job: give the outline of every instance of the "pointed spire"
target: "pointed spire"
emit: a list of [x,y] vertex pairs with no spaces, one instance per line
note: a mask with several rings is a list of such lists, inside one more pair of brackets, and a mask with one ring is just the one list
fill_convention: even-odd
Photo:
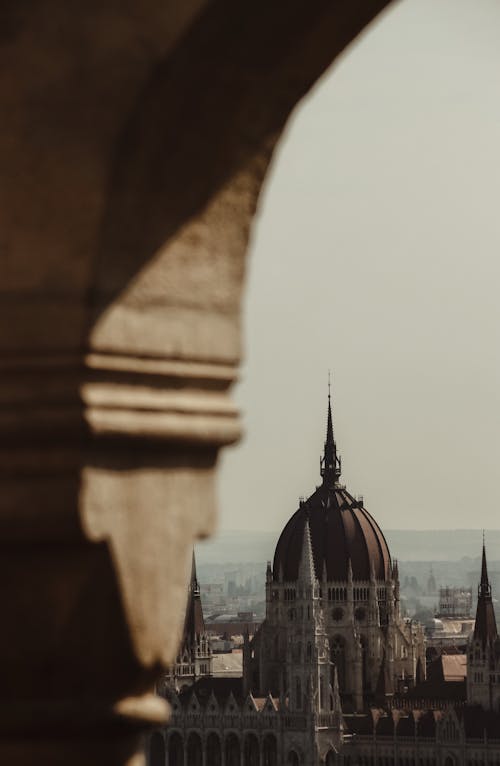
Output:
[[482,641],[483,645],[496,639],[498,635],[497,628],[492,599],[492,591],[488,576],[484,537],[483,533],[482,561],[481,568],[481,577],[478,589],[478,598],[474,631],[474,639]]
[[337,454],[336,444],[334,438],[331,402],[330,377],[329,375],[328,390],[328,400],[327,421],[326,438],[324,448],[324,455],[321,461],[321,467],[320,471],[323,479],[323,484],[330,486],[334,486],[338,481],[341,474],[341,462],[340,458]]
[[204,618],[200,595],[200,587],[197,579],[194,549],[193,549],[191,573],[186,610],[183,635],[183,647],[188,649],[193,647],[198,637],[205,635],[205,627]]
[[190,584],[190,589],[193,594],[199,594],[200,590],[199,583],[197,577],[196,564],[194,548],[193,547],[192,556],[192,562]]
[[313,585],[316,579],[311,539],[309,523],[309,519],[306,517],[304,527],[302,547],[298,573],[298,580],[305,584]]
[[484,595],[491,596],[491,587],[489,582],[486,557],[484,531],[483,532],[482,562],[481,569],[481,576],[479,588],[479,595]]

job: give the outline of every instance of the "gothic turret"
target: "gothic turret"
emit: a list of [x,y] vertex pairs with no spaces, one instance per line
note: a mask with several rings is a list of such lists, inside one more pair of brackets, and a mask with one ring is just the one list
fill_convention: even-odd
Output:
[[199,583],[197,577],[195,555],[193,550],[190,582],[188,588],[188,593],[182,641],[177,659],[168,676],[168,682],[175,688],[189,680],[196,680],[199,676],[212,675],[212,655],[209,638],[206,631],[201,600]]
[[496,622],[492,598],[492,591],[488,576],[485,545],[483,540],[481,575],[480,583],[478,589],[478,599],[474,632],[474,639],[481,641],[483,645],[490,643],[496,639],[498,635]]
[[302,548],[298,571],[298,582],[305,586],[313,587],[315,583],[316,579],[309,524],[307,517],[304,526]]
[[485,546],[483,538],[483,544],[480,581],[478,589],[478,599],[474,631],[468,645],[467,666],[467,696],[468,702],[481,705],[485,709],[498,710],[500,706],[500,687],[497,681],[500,671],[500,640],[498,634],[493,604],[492,591],[488,576]]
[[340,482],[341,467],[334,435],[331,393],[328,397],[324,453],[321,462],[321,483],[308,499],[300,501],[298,509],[288,521],[277,543],[272,569],[266,572],[266,619],[252,643],[251,665],[252,691],[257,694],[278,693],[283,689],[292,712],[307,711],[312,715],[323,715],[329,712],[335,671],[342,701],[359,713],[380,691],[381,677],[385,685],[384,698],[392,693],[402,675],[414,682],[416,662],[426,663],[423,630],[405,622],[400,615],[398,569],[392,562],[384,535],[360,498],[354,498]]

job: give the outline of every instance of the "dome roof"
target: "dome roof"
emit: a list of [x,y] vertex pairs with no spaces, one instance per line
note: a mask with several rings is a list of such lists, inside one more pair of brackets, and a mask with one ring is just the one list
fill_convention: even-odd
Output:
[[350,561],[354,580],[369,580],[373,571],[377,580],[387,580],[391,578],[391,558],[384,535],[372,517],[363,506],[363,502],[354,498],[339,482],[341,466],[334,441],[330,401],[329,397],[327,435],[321,471],[323,482],[307,500],[302,502],[283,530],[276,546],[273,565],[273,576],[275,580],[293,581],[297,579],[305,524],[309,523],[316,578],[322,579],[325,566],[327,581],[347,581]]

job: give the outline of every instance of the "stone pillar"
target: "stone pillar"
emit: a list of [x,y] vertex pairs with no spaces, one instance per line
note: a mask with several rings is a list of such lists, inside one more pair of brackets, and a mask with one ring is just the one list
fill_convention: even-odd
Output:
[[338,53],[387,2],[378,0],[339,3],[290,0],[285,8],[263,0],[241,5],[228,0],[158,0],[72,3],[67,0],[6,0],[1,12],[0,81],[0,251],[2,255],[2,298],[0,302],[0,513],[2,630],[0,636],[0,762],[15,766],[139,765],[142,730],[166,721],[167,704],[152,694],[155,678],[175,656],[181,625],[193,540],[211,533],[214,526],[214,473],[219,449],[240,437],[238,416],[228,396],[240,359],[240,302],[249,229],[272,150],[291,110]]

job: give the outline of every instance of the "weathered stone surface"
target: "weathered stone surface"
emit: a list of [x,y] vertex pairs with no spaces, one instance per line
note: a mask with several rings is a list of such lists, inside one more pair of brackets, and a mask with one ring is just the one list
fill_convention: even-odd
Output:
[[240,356],[240,306],[246,246],[258,196],[274,146],[292,108],[345,45],[386,5],[385,0],[256,2],[185,0],[91,0],[84,4],[63,0],[10,0],[0,10],[0,251],[2,258],[0,317],[0,514],[2,625],[0,636],[0,762],[15,764],[136,764],[140,729],[168,714],[150,694],[156,674],[174,655],[186,591],[192,542],[215,528],[214,474],[218,450],[240,436],[238,416],[228,396]]

